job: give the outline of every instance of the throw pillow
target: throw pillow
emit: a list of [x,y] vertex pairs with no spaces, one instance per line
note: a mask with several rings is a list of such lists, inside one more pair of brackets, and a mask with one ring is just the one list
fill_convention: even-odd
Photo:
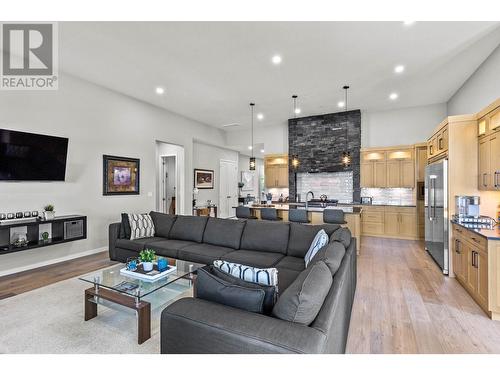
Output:
[[345,247],[346,248],[348,248],[351,242],[352,236],[351,232],[348,228],[342,227],[344,228],[340,228],[334,232],[333,233],[330,237],[330,242],[337,241],[341,242]]
[[333,280],[332,274],[327,266],[324,262],[319,261],[302,271],[296,279],[281,295],[278,299],[272,311],[272,315],[280,319],[300,324],[309,325],[313,322],[320,310],[330,290]]
[[129,221],[131,230],[131,234],[130,239],[132,240],[141,238],[152,237],[155,235],[155,228],[151,216],[148,214],[128,214]]
[[309,249],[304,258],[306,267],[319,250],[329,242],[329,238],[327,234],[324,229],[321,229],[316,235],[313,240],[311,244]]
[[276,268],[272,268],[262,269],[248,266],[236,263],[232,263],[225,261],[217,260],[212,264],[216,267],[220,269],[228,274],[246,281],[257,283],[270,286],[278,286],[278,271]]
[[120,238],[125,239],[130,239],[131,234],[131,230],[129,221],[128,214],[122,212],[121,217],[120,236]]
[[196,289],[196,297],[210,301],[245,310],[250,312],[263,313],[263,305],[265,296],[265,292],[261,289],[251,288],[238,285],[232,284],[221,279],[209,272],[208,268],[204,267],[197,270]]
[[260,289],[264,291],[265,295],[263,303],[263,314],[270,315],[271,313],[277,298],[277,286],[269,286],[251,282],[246,281],[226,273],[218,268],[214,266],[207,266],[212,274],[221,279],[232,284],[254,289]]
[[327,245],[320,249],[312,260],[309,264],[309,266],[313,265],[316,261],[323,261],[328,267],[332,275],[336,273],[339,268],[344,257],[346,252],[344,245],[340,242],[336,241],[332,241]]

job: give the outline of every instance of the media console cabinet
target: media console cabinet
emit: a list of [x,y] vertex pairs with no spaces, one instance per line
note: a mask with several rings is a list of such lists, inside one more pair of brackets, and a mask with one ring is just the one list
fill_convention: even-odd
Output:
[[[84,239],[87,237],[87,217],[79,215],[68,215],[66,216],[58,216],[51,220],[32,219],[21,222],[17,221],[10,222],[6,220],[0,223],[0,255],[63,243]],[[24,233],[28,242],[26,246],[17,247],[12,244],[19,235]],[[42,235],[46,231],[49,235],[48,240],[43,240]]]

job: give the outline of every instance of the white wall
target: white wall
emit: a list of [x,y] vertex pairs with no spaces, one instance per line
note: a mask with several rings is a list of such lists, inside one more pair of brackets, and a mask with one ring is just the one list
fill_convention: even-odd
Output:
[[[225,136],[221,131],[174,114],[162,109],[67,75],[61,75],[58,91],[0,91],[0,128],[69,137],[69,146],[66,182],[40,183],[0,183],[0,212],[10,212],[41,209],[44,204],[54,203],[57,214],[84,214],[88,216],[88,239],[10,254],[1,255],[0,274],[23,267],[81,254],[89,250],[107,246],[109,223],[118,221],[120,212],[146,212],[156,207],[156,140],[184,146],[186,183],[184,197],[190,197],[193,184],[193,136],[201,138],[213,144],[224,145]],[[103,154],[133,157],[141,159],[141,194],[137,196],[102,196],[102,158]],[[191,211],[191,199],[185,199],[185,212]]]
[[451,98],[447,104],[448,115],[456,115],[474,113],[479,111],[486,106],[500,97],[500,45],[491,54],[467,80],[462,86]]
[[[205,204],[207,200],[211,200],[215,204],[219,205],[219,190],[220,168],[220,160],[225,160],[234,161],[238,166],[238,152],[220,147],[202,143],[196,140],[193,144],[193,169],[208,169],[214,171],[214,189],[199,189],[197,200],[197,204],[201,205]],[[193,189],[193,183],[189,188]]]
[[[271,154],[288,153],[288,125],[286,120],[283,121],[285,123],[265,126],[259,126],[254,128],[254,144],[264,144],[265,154]],[[226,144],[229,146],[236,147],[238,146],[242,149],[246,149],[251,142],[251,133],[250,129],[245,129],[241,130],[232,130],[226,132]]]
[[361,141],[362,147],[382,147],[389,146],[406,145],[425,142],[435,128],[447,115],[446,103],[421,106],[386,111],[374,112],[362,111],[361,117],[362,121],[361,136]]

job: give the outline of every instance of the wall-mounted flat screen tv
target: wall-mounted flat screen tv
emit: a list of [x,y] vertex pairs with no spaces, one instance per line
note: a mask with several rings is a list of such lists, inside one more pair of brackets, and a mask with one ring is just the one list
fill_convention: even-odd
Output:
[[7,181],[64,181],[65,177],[68,143],[68,138],[59,137],[15,131],[12,130],[0,129],[0,180]]

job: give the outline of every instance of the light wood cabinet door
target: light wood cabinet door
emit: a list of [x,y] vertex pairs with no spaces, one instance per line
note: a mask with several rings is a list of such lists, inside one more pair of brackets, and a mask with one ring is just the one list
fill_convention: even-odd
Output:
[[477,289],[478,274],[477,269],[474,264],[475,264],[475,253],[474,249],[471,245],[464,241],[464,249],[467,255],[467,268],[466,287],[471,293],[475,294]]
[[267,188],[273,188],[278,186],[279,172],[279,166],[275,165],[269,165],[271,166],[266,166],[265,171],[265,183]]
[[403,237],[416,237],[417,235],[417,226],[416,217],[415,213],[400,213],[399,216],[399,234]]
[[288,187],[289,186],[288,173],[288,166],[286,165],[279,165],[277,169],[277,187],[284,188]]
[[491,131],[495,131],[500,129],[500,108],[496,108],[498,109],[491,115],[490,114],[489,123],[489,128]]
[[387,163],[384,161],[376,161],[378,162],[374,162],[374,187],[380,188],[384,188],[387,187]]
[[387,177],[387,185],[385,185],[389,188],[396,188],[400,187],[401,165],[400,161],[395,160],[397,161],[389,161],[388,160],[386,169]]
[[415,186],[415,165],[413,161],[401,161],[400,172],[401,170],[400,187],[407,188],[414,188]]
[[500,132],[494,132],[490,137],[489,145],[490,161],[489,159],[490,167],[490,174],[492,179],[491,188],[495,190],[500,190]]
[[425,170],[427,163],[427,150],[424,148],[418,148],[417,151],[417,164],[418,166],[417,181],[425,181]]
[[479,152],[478,181],[478,186],[479,190],[489,190],[491,187],[490,162],[490,147],[491,149],[490,141],[490,137],[485,137],[479,140]]
[[481,250],[476,250],[476,258],[477,282],[477,286],[476,293],[479,304],[488,309],[488,253]]
[[362,163],[360,167],[360,183],[361,187],[367,188],[371,188],[374,187],[374,163],[372,162],[368,162],[366,163]]
[[440,136],[438,138],[438,143],[437,145],[439,153],[447,152],[448,148],[448,142],[449,138],[448,133],[448,127],[446,126],[442,131],[440,134]]
[[454,238],[453,247],[453,267],[455,275],[459,280],[465,283],[466,281],[466,255],[463,248],[463,240],[460,238]]
[[396,212],[387,212],[385,213],[384,224],[384,233],[387,235],[394,236],[398,236],[400,232],[399,227],[400,214]]

